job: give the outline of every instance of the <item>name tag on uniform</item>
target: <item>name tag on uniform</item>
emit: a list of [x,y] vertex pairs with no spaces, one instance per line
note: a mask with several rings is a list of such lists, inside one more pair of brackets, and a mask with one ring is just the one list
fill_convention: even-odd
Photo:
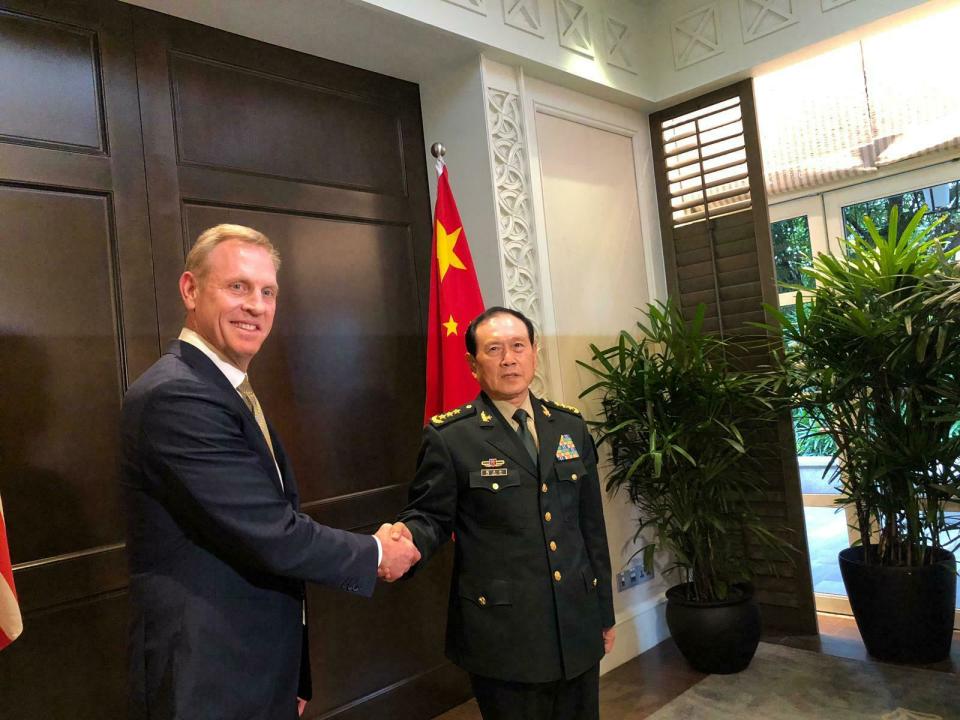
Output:
[[481,469],[481,477],[501,476],[505,476],[508,474],[508,470],[505,468],[500,468],[496,469]]

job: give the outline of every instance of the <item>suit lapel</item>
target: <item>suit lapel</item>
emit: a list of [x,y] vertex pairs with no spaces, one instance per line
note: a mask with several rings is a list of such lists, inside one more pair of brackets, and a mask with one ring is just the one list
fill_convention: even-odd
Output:
[[480,418],[480,424],[484,429],[487,442],[536,477],[537,470],[530,456],[516,432],[484,393],[477,400],[477,405],[481,411]]
[[[166,351],[179,357],[220,390],[225,403],[243,416],[252,431],[258,445],[253,448],[261,457],[263,466],[267,470],[277,489],[289,498],[277,473],[278,458],[275,464],[273,456],[251,410],[225,376],[203,352],[188,343],[175,339]],[[276,446],[280,445],[275,441],[276,436],[270,427],[271,434]]]
[[552,471],[556,458],[556,448],[558,447],[560,434],[554,417],[554,413],[535,396],[531,392],[531,400],[539,446],[539,467],[541,477],[545,477]]

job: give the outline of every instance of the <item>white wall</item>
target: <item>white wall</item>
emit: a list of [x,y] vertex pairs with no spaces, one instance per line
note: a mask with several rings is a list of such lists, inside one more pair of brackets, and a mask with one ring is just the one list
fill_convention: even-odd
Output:
[[[773,0],[771,7],[783,13],[766,12],[750,35],[750,26],[763,6],[760,0],[510,0],[310,0],[203,0],[126,0],[128,2],[271,43],[420,83],[447,66],[481,54],[522,69],[529,75],[636,108],[663,107],[681,98],[751,75],[757,67],[777,62],[821,42],[838,42],[855,29],[907,9],[922,13],[957,4],[958,0]],[[694,43],[690,54],[678,59],[690,38],[703,19],[702,41]],[[582,7],[582,20],[571,21],[570,8]],[[518,8],[509,17],[504,7]],[[614,34],[625,33],[618,45]]]
[[[488,155],[484,94],[480,58],[474,57],[461,62],[439,64],[436,72],[421,82],[420,89],[426,147],[441,141],[447,148],[446,160],[451,185],[467,237],[485,304],[497,305],[503,302],[499,248],[491,171]],[[431,209],[436,200],[436,178],[432,156],[429,162]]]
[[[535,125],[542,178],[546,242],[549,252],[550,281],[555,318],[555,335],[561,375],[554,383],[566,401],[578,404],[588,419],[599,419],[599,396],[576,399],[596,378],[576,361],[591,361],[590,343],[604,348],[614,343],[620,330],[633,328],[641,308],[651,299],[646,277],[636,177],[631,138],[545,112],[537,112]],[[614,595],[621,646],[605,665],[613,666],[633,656],[631,652],[659,641],[663,636],[635,626],[634,619],[656,605],[664,588],[664,578],[656,577],[648,583]],[[635,512],[623,491],[613,497],[605,497],[605,514],[614,573],[634,554]],[[603,466],[608,462],[608,450],[599,448]]]
[[[549,368],[548,382],[550,397],[581,407],[586,417],[594,419],[599,398],[579,399],[580,392],[593,382],[591,374],[577,365],[577,360],[590,361],[590,342],[602,347],[613,343],[621,329],[632,329],[640,314],[637,308],[665,294],[657,210],[655,205],[646,115],[517,74],[514,69],[487,61],[484,66],[487,85],[520,93],[523,108],[524,144],[529,156],[529,182],[525,190],[531,199],[535,220],[530,241],[538,258],[540,292],[544,304],[542,340]],[[666,638],[663,599],[666,579],[659,577],[614,596],[618,635],[615,651],[603,661],[602,671],[608,671]],[[603,499],[613,569],[618,571],[634,553],[635,511],[623,494]],[[607,451],[601,448],[601,474],[605,482]],[[504,288],[509,300],[511,287]]]
[[486,48],[488,57],[517,66],[527,63],[526,70],[536,73],[536,67],[558,70],[572,78],[583,78],[602,87],[622,92],[627,97],[650,98],[656,72],[642,66],[641,58],[646,32],[641,4],[633,0],[504,0],[356,0],[418,21],[475,41]]

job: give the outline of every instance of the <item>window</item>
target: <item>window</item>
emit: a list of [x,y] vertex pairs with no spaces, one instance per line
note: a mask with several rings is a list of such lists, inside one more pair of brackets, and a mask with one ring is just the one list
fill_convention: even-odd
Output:
[[[893,204],[900,206],[901,231],[915,211],[925,204],[933,211],[928,222],[933,222],[939,214],[946,213],[948,217],[937,229],[937,235],[960,229],[960,161],[948,161],[917,170],[899,173],[813,196],[776,204],[770,207],[771,233],[781,309],[786,314],[795,313],[796,291],[783,292],[782,283],[810,285],[797,277],[807,258],[820,252],[837,252],[839,248],[827,240],[845,235],[848,223],[865,236],[864,217],[870,216],[881,233],[887,232],[886,219]],[[803,502],[817,608],[822,611],[851,614],[836,560],[838,552],[858,539],[854,530],[856,523],[851,508],[840,509],[835,504],[836,492],[830,478],[824,475],[827,459],[834,452],[832,441],[818,434],[810,418],[801,412],[794,412],[794,419]],[[953,504],[947,506],[950,519],[960,519],[960,506]],[[960,608],[959,604],[954,627],[960,628]],[[960,235],[951,239],[951,246],[960,245]],[[955,540],[958,530],[945,540]],[[958,603],[960,599],[960,582],[958,578]]]
[[[948,182],[898,193],[845,206],[842,209],[843,223],[849,237],[851,232],[856,232],[862,237],[869,237],[863,218],[870,216],[881,234],[887,233],[886,220],[893,205],[899,206],[899,223],[898,234],[902,233],[912,216],[925,205],[931,212],[924,220],[921,229],[931,225],[943,214],[947,214],[947,219],[937,227],[936,234],[960,231],[960,181],[955,180]],[[960,234],[950,239],[950,248],[960,244]]]

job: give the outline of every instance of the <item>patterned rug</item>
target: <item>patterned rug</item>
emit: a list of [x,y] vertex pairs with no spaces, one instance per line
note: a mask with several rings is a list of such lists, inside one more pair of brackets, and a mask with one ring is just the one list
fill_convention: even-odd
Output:
[[748,670],[734,675],[710,675],[650,716],[648,720],[793,720],[808,719],[841,720],[960,720],[960,677],[954,674],[845,659],[762,642]]

